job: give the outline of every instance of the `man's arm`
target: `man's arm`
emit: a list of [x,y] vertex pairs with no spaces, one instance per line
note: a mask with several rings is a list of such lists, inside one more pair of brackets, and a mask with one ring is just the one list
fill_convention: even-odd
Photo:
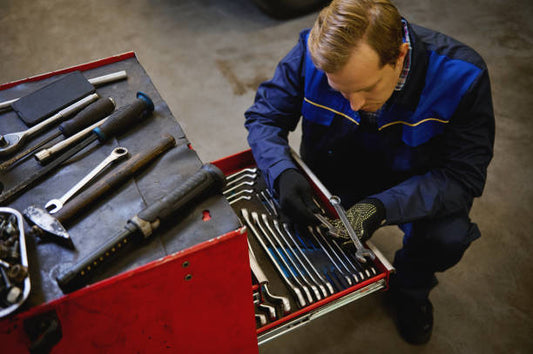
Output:
[[306,51],[303,36],[301,35],[298,43],[279,63],[272,79],[261,84],[257,91],[254,104],[245,112],[245,126],[248,131],[248,141],[258,166],[264,173],[269,187],[273,189],[277,177],[287,169],[296,169],[296,165],[292,162],[288,142],[288,133],[296,128],[300,116],[303,96],[303,86],[302,67]]
[[392,224],[398,224],[412,221],[425,217],[433,217],[446,215],[461,211],[468,212],[474,197],[480,196],[485,185],[487,168],[493,154],[493,148],[495,128],[489,77],[487,71],[483,71],[464,97],[445,132],[442,141],[442,147],[439,153],[442,162],[441,167],[432,170],[425,174],[410,178],[400,184],[385,191],[371,196],[382,201],[385,206],[387,223]]

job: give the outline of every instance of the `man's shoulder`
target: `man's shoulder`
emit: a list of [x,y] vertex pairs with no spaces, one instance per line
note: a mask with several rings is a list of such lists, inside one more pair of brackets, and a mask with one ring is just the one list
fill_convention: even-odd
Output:
[[427,50],[431,51],[440,56],[445,56],[451,59],[464,61],[472,64],[481,69],[486,69],[486,65],[483,59],[479,53],[471,47],[448,35],[422,26],[410,23],[410,27],[416,36],[417,40],[421,41]]

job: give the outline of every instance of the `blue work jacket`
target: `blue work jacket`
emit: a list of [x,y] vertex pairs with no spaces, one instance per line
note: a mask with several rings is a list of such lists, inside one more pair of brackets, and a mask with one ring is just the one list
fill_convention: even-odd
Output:
[[385,205],[388,224],[406,223],[422,218],[443,216],[458,212],[469,212],[473,198],[481,195],[485,184],[487,167],[492,157],[495,131],[489,76],[484,61],[474,50],[445,35],[415,25],[407,24],[412,48],[410,70],[403,90],[395,91],[374,121],[362,119],[359,112],[351,110],[349,101],[329,86],[325,74],[314,66],[307,49],[308,30],[301,32],[298,43],[278,65],[273,78],[261,84],[257,91],[255,102],[245,113],[245,125],[249,132],[248,140],[258,167],[264,172],[268,184],[273,190],[278,176],[287,169],[296,167],[290,156],[288,141],[289,131],[294,131],[302,116],[302,138],[300,153],[302,158],[331,192],[340,196],[346,208],[366,197],[378,198]]

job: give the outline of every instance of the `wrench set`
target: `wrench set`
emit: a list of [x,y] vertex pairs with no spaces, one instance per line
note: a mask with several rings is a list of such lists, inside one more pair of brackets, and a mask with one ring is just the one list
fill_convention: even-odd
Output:
[[[274,277],[279,277],[284,287],[276,288],[276,292],[282,295],[273,296],[268,289],[269,282],[260,266],[256,256],[260,252],[250,248],[250,261],[253,274],[258,283],[257,290],[254,294],[254,302],[256,309],[256,320],[258,329],[281,318],[288,313],[308,307],[366,281],[378,275],[380,271],[372,261],[375,255],[360,244],[356,246],[357,252],[353,252],[353,247],[344,247],[346,239],[336,236],[339,232],[330,224],[323,207],[322,213],[317,215],[322,225],[303,228],[292,225],[281,215],[277,201],[268,189],[260,171],[255,168],[246,168],[227,176],[227,186],[223,193],[248,230],[249,244],[255,244],[271,267],[275,269]],[[344,215],[338,204],[336,198],[330,202],[342,219]],[[348,234],[352,235],[353,230],[348,227]],[[270,280],[274,280],[271,273]]]

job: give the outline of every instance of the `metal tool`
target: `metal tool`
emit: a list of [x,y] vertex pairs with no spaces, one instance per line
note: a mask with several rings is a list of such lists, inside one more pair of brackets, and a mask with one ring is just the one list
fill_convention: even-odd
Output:
[[261,222],[259,216],[256,212],[252,212],[251,215],[253,220],[258,227],[264,237],[267,241],[270,247],[271,252],[273,252],[278,262],[288,275],[297,285],[299,289],[303,290],[303,295],[305,293],[306,299],[309,304],[314,302],[314,301],[308,288],[302,283],[300,279],[296,273],[296,269],[288,264],[285,256],[281,253],[279,248],[276,244],[272,239],[266,229]]
[[[164,137],[153,146],[139,153],[133,155],[130,159],[113,171],[92,185],[75,197],[66,205],[53,216],[43,209],[35,206],[30,206],[24,212],[25,217],[32,226],[32,232],[35,236],[57,242],[73,249],[74,245],[64,225],[75,217],[79,217],[82,212],[89,206],[103,196],[115,190],[130,179],[130,178],[168,150],[175,146],[175,139],[168,135]],[[184,150],[188,148],[185,144],[180,147]]]
[[[295,256],[298,260],[310,279],[318,286],[322,293],[325,298],[329,295],[326,290],[327,282],[317,270],[315,266],[311,263],[307,257],[296,243],[290,241],[293,241],[292,236],[285,232],[280,226],[278,220],[273,220],[274,226],[278,233],[285,242],[288,248],[291,249]],[[331,294],[333,294],[333,289],[331,288]],[[328,289],[332,286],[329,284]]]
[[235,199],[228,200],[230,205],[234,205],[233,204],[238,202],[242,200],[250,200],[252,197],[248,195],[245,195],[241,196]]
[[237,182],[241,180],[248,179],[255,180],[257,176],[257,174],[249,173],[244,173],[234,178],[229,182],[228,181],[227,187],[230,187],[237,183]]
[[251,219],[247,209],[243,208],[241,212],[246,224],[251,231],[254,236],[258,241],[261,245],[265,252],[271,260],[277,271],[294,295],[297,300],[297,302],[300,307],[306,307],[306,302],[304,298],[300,289],[294,285],[281,268],[278,263],[270,252],[267,245],[259,232],[255,227]]
[[[229,201],[233,200],[242,196],[244,196],[253,193],[253,190],[251,189],[243,189],[238,192],[227,197],[226,199]],[[251,199],[251,196],[250,197]]]
[[35,159],[42,165],[47,163],[63,151],[74,145],[91,134],[95,128],[99,127],[105,123],[108,118],[106,117],[86,128],[73,135],[68,138],[57,143],[49,148],[42,149],[34,155]]
[[263,298],[270,302],[275,304],[281,309],[280,313],[285,314],[289,313],[291,309],[289,300],[285,297],[281,296],[276,296],[271,293],[268,287],[269,283],[268,279],[260,266],[258,262],[249,241],[248,239],[249,258],[251,270],[257,281],[259,286],[259,290]]
[[309,289],[310,287],[315,296],[316,300],[321,300],[321,296],[316,286],[312,282],[310,283],[303,273],[301,265],[295,260],[284,246],[277,235],[274,231],[269,222],[268,218],[266,214],[262,214],[261,218],[274,243],[273,242],[273,247],[280,251],[281,255],[286,262],[285,264],[289,266],[291,272],[302,288],[307,296],[308,302],[313,304],[314,300]]
[[68,138],[89,125],[94,123],[111,114],[115,107],[115,101],[110,97],[105,98],[101,98],[88,106],[78,113],[72,118],[60,124],[56,133],[50,135],[30,148],[20,153],[6,161],[0,164],[0,170],[5,170],[27,157],[32,153],[47,144],[61,135]]
[[80,110],[98,98],[98,94],[92,94],[61,110],[49,118],[34,126],[24,131],[4,135],[0,137],[0,155],[5,155],[15,151],[22,146],[22,143],[28,138],[42,131],[50,125],[65,118],[71,114]]
[[[126,71],[117,72],[89,79],[88,80],[89,83],[95,86],[99,86],[110,82],[117,81],[128,77]],[[0,110],[11,108],[11,104],[17,101],[20,98],[15,98],[4,102],[0,102]]]
[[137,243],[149,238],[165,219],[172,215],[181,211],[192,202],[211,194],[220,193],[225,184],[225,177],[221,170],[211,164],[205,164],[193,175],[175,189],[128,220],[123,230],[112,237],[102,246],[74,265],[71,269],[57,277],[58,286],[65,292],[71,292],[89,283],[91,275],[99,270],[104,263],[109,261],[118,254],[125,244]]
[[352,279],[347,275],[344,272],[331,254],[331,251],[328,252],[328,250],[318,238],[313,227],[309,226],[308,229],[309,233],[310,233],[317,244],[331,261],[331,263],[346,282],[348,286],[352,286],[353,284]]
[[355,281],[356,284],[361,281],[357,275],[357,269],[354,267],[350,267],[350,263],[348,258],[344,256],[344,252],[338,252],[338,249],[334,248],[328,238],[324,236],[321,229],[318,226],[316,229],[317,233],[322,241],[327,247],[330,250],[332,255],[338,260],[340,265],[345,269],[348,274],[351,274]]
[[358,260],[363,263],[366,263],[366,257],[367,257],[373,260],[375,257],[374,253],[370,250],[364,247],[355,232],[346,215],[344,208],[342,207],[340,198],[338,196],[332,195],[329,200],[331,204],[335,209],[337,213],[348,233],[356,248],[356,253],[355,255]]
[[255,168],[246,168],[232,174],[227,176],[226,179],[229,182],[236,178],[242,174],[246,174],[249,173],[254,174],[257,172],[257,168],[253,167]]
[[114,162],[126,157],[127,157],[128,153],[127,149],[123,147],[117,147],[99,164],[92,170],[74,186],[58,199],[53,199],[47,202],[45,206],[49,213],[53,214],[60,210],[67,201],[72,197],[87,184],[91,181],[106,168]]
[[254,182],[250,181],[245,181],[223,191],[223,193],[226,197],[228,195],[239,188],[240,187],[247,185],[249,186],[253,186],[254,184]]
[[324,226],[327,228],[329,234],[333,236],[339,236],[339,232],[329,221],[325,216],[319,213],[315,213],[314,215],[322,224]]
[[16,197],[44,177],[49,173],[94,141],[104,142],[116,133],[123,132],[142,119],[150,115],[154,108],[152,100],[144,93],[138,91],[136,100],[128,106],[125,106],[110,115],[103,124],[92,130],[93,134],[78,143],[62,154],[46,166],[38,170],[26,179],[20,182],[12,188],[4,193],[0,194],[0,205]]

